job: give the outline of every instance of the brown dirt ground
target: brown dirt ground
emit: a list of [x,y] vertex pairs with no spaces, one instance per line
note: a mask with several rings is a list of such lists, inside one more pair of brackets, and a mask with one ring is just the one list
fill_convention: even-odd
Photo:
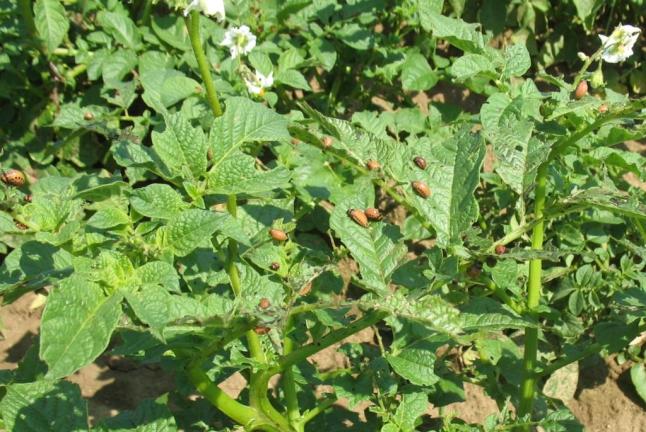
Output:
[[[604,361],[600,360],[581,370],[575,398],[567,404],[588,432],[646,432],[646,406],[635,393],[626,367],[619,366],[611,359]],[[158,396],[173,388],[173,377],[157,369],[138,366],[103,356],[68,379],[80,385],[83,396],[89,400],[89,410],[92,420],[116,415],[120,410],[134,408],[141,400]],[[42,307],[29,309],[36,295],[29,294],[11,305],[0,307],[3,337],[0,341],[0,369],[12,369],[28,349],[37,333]],[[469,422],[482,422],[487,415],[497,412],[496,403],[477,386],[465,383],[466,401],[450,405],[444,409],[444,413],[454,412],[457,417]],[[329,370],[346,363],[346,359],[337,351],[338,345],[328,348],[311,359],[321,370]],[[235,396],[244,387],[244,377],[235,375],[220,385],[228,392]],[[373,342],[374,335],[370,328],[350,338],[356,342]],[[429,406],[429,415],[437,416],[438,410]],[[321,388],[318,392],[324,392],[329,389]],[[357,409],[364,409],[366,405],[361,406]]]

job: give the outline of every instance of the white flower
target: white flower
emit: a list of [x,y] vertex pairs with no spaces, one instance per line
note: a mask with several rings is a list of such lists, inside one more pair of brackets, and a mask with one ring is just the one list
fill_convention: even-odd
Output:
[[633,47],[636,42],[640,32],[639,28],[629,25],[621,25],[616,27],[610,36],[600,35],[599,36],[602,42],[603,53],[602,56],[603,60],[608,63],[617,63],[625,60],[633,54]]
[[248,90],[251,94],[263,96],[265,89],[271,87],[274,82],[273,75],[273,71],[266,76],[257,70],[254,75],[249,77],[244,78]]
[[208,16],[213,16],[219,20],[225,20],[225,6],[223,0],[192,0],[190,4],[185,8],[184,15],[186,16],[193,10],[198,10]]
[[250,30],[248,26],[243,25],[239,27],[232,27],[225,32],[224,38],[220,44],[220,45],[228,47],[232,58],[237,58],[238,56],[248,54],[256,46],[256,37]]

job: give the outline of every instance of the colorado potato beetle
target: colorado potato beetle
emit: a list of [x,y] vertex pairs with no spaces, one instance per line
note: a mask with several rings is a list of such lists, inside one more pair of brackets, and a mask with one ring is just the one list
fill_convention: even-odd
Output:
[[363,211],[368,219],[377,221],[382,219],[380,218],[382,218],[381,214],[379,210],[375,208],[368,208]]
[[351,218],[358,224],[363,227],[368,227],[368,220],[367,215],[361,210],[352,208],[347,210],[347,215]]
[[3,182],[10,185],[15,186],[21,186],[25,184],[25,174],[20,171],[15,169],[11,169],[4,172],[0,177]]
[[374,160],[371,159],[366,162],[366,168],[367,166],[368,170],[373,171],[380,169],[381,167],[380,163],[378,161]]
[[419,156],[416,156],[413,160],[416,166],[421,169],[424,170],[425,170],[427,166],[427,162],[426,161],[423,157]]
[[277,229],[271,229],[270,228],[269,233],[273,240],[281,242],[287,240],[287,235],[284,231]]
[[431,195],[431,191],[427,184],[421,181],[413,181],[411,184],[414,190],[417,194],[418,195],[423,198],[427,198]]

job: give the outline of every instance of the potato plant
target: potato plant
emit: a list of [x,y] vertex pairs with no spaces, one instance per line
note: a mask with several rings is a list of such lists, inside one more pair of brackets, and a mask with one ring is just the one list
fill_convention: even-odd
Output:
[[[206,431],[249,430],[305,432],[325,428],[390,432],[405,431],[583,430],[558,395],[563,373],[589,356],[615,353],[633,363],[631,376],[638,393],[646,398],[646,374],[640,336],[646,329],[646,205],[644,157],[623,145],[646,137],[646,103],[639,86],[643,72],[639,1],[599,2],[507,2],[497,10],[495,2],[350,0],[228,1],[7,0],[0,2],[2,21],[0,64],[2,199],[0,206],[0,294],[5,305],[31,292],[44,305],[38,338],[15,370],[0,371],[1,424],[7,431]],[[128,412],[90,422],[79,387],[65,379],[106,353],[161,367],[175,376],[175,389]],[[465,399],[464,382],[481,386],[501,409],[481,424],[468,424],[450,416],[431,418],[429,409]],[[549,35],[561,32],[576,24],[577,48],[562,66]],[[310,358],[327,348],[343,352],[347,363],[332,370],[320,370]],[[236,371],[246,380],[245,390],[236,398],[218,386]],[[446,100],[417,98],[438,91]],[[353,411],[363,401],[361,418]]]

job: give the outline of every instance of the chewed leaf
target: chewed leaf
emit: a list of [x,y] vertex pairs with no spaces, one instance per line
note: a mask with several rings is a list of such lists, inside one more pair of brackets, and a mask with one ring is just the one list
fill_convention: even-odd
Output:
[[358,206],[355,197],[340,203],[334,210],[329,224],[350,251],[354,259],[358,262],[363,282],[370,288],[382,292],[386,292],[393,273],[401,262],[407,249],[401,241],[402,237],[398,227],[384,222],[375,222],[366,227],[361,226],[346,213],[351,207],[366,208],[368,204]]
[[477,218],[478,212],[478,204],[475,198],[474,193],[480,178],[480,170],[484,159],[485,151],[484,143],[479,135],[470,133],[466,128],[445,142],[432,146],[430,151],[432,158],[427,159],[428,167],[425,171],[419,170],[409,171],[410,182],[420,181],[430,187],[430,196],[426,197],[410,188],[412,201],[416,207],[431,223],[437,232],[437,244],[442,247],[461,243],[461,237],[465,230],[470,227]]

